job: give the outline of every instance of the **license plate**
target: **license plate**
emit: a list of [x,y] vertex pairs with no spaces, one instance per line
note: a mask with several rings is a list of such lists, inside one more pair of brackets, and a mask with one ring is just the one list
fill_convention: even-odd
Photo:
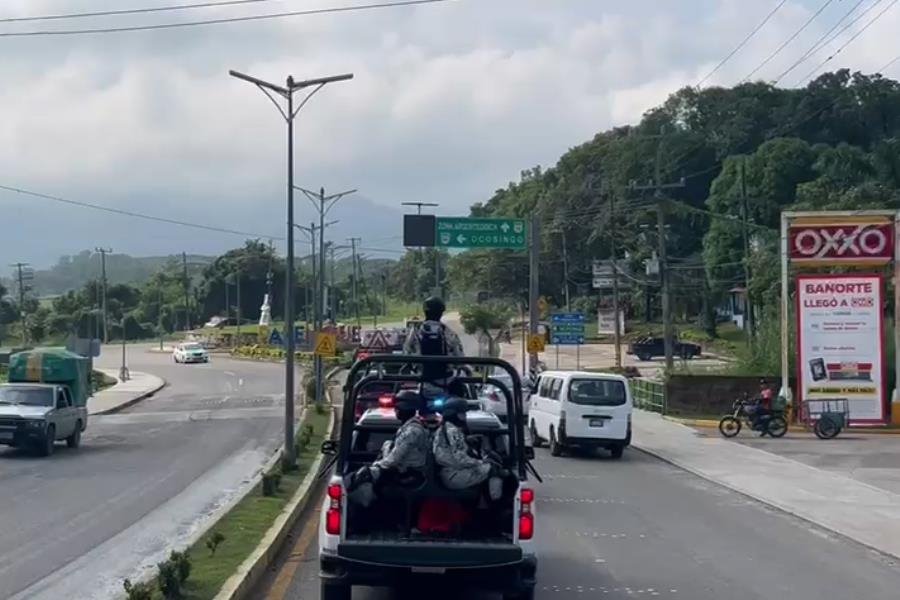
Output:
[[592,427],[604,427],[606,419],[598,418],[593,418],[589,420],[589,426]]
[[14,436],[14,432],[0,431],[0,440],[5,441],[9,441],[13,440]]
[[412,567],[411,570],[412,573],[423,574],[443,574],[446,572],[446,568],[440,567]]

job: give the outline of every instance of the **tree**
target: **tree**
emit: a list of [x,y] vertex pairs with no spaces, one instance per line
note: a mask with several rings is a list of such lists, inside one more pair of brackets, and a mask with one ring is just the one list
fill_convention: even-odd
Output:
[[499,332],[509,328],[512,312],[506,303],[491,302],[471,305],[464,308],[460,313],[460,320],[465,332],[469,334],[482,334],[488,343],[488,352],[490,356],[496,356],[495,339]]

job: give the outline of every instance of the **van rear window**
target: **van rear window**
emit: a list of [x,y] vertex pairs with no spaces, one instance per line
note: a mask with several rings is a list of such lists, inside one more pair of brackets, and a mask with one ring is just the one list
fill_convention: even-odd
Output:
[[624,384],[620,381],[599,379],[572,379],[569,388],[568,401],[574,404],[598,406],[618,406],[626,403],[626,392]]

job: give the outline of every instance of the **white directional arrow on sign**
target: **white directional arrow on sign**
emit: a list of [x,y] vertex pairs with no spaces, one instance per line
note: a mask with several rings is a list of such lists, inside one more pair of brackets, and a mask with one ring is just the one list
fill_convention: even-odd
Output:
[[458,243],[462,244],[465,243],[466,239],[466,238],[463,234],[459,234],[457,238]]
[[508,233],[508,232],[510,228],[508,223],[504,222],[500,227],[503,232],[504,233]]

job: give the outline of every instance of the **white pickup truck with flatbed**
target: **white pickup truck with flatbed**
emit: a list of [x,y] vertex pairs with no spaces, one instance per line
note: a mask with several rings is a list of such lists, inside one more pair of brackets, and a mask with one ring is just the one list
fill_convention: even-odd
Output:
[[[368,357],[354,364],[347,378],[339,440],[326,440],[322,451],[333,456],[334,471],[328,483],[321,513],[319,548],[321,600],[350,600],[352,585],[403,588],[438,577],[431,585],[464,587],[499,592],[508,600],[532,600],[538,561],[535,539],[535,491],[528,485],[529,474],[538,477],[530,463],[534,450],[524,442],[521,389],[515,369],[503,360],[488,358],[462,358],[383,355]],[[498,500],[486,503],[481,489],[450,490],[443,486],[431,453],[421,482],[412,487],[382,487],[371,505],[359,506],[348,492],[349,475],[374,461],[383,442],[393,437],[400,425],[390,407],[367,408],[360,417],[354,407],[357,397],[364,396],[366,387],[387,381],[422,382],[419,374],[388,374],[384,370],[372,369],[373,364],[419,363],[452,360],[454,364],[488,367],[509,373],[515,385],[512,389],[488,375],[461,377],[462,383],[495,385],[504,394],[510,419],[504,424],[496,415],[475,409],[467,414],[469,439],[491,452],[511,475]],[[464,508],[468,516],[463,526],[441,534],[423,532],[415,526],[424,503],[445,500]],[[439,404],[444,398],[432,399]]]

